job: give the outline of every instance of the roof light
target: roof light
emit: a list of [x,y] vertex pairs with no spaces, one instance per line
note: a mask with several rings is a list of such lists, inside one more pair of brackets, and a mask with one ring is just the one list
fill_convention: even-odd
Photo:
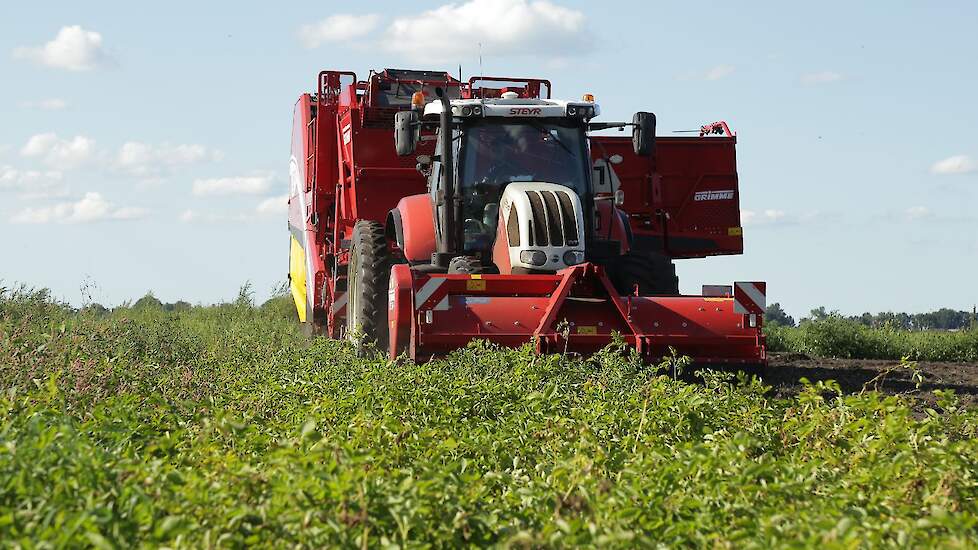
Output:
[[594,101],[594,95],[590,93],[584,93],[582,97],[582,101],[593,103]]
[[423,91],[418,91],[413,93],[411,101],[412,107],[416,109],[419,109],[423,107],[425,102],[425,97]]

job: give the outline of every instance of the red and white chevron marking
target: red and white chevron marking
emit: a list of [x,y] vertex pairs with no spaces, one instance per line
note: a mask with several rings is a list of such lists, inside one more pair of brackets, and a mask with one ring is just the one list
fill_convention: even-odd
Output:
[[744,314],[764,314],[766,307],[766,282],[734,282],[734,309],[735,313]]

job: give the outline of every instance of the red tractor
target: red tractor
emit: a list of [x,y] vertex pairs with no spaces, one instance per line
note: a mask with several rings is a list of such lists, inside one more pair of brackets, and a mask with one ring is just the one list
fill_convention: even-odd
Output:
[[[539,352],[568,351],[590,353],[610,343],[615,332],[651,361],[670,353],[671,348],[701,364],[765,365],[766,359],[762,325],[765,285],[756,281],[704,287],[702,295],[680,296],[673,259],[743,253],[734,139],[724,124],[707,125],[699,137],[655,138],[655,115],[639,111],[630,122],[596,122],[601,110],[589,94],[579,102],[550,99],[551,83],[543,79],[475,77],[464,83],[443,72],[386,69],[359,81],[353,72],[320,72],[316,93],[302,95],[295,107],[290,177],[290,283],[300,320],[309,333],[376,343],[395,357],[403,353],[418,361],[456,349],[477,337],[511,347],[531,342]],[[631,130],[629,136],[590,136],[591,132],[610,129]]]

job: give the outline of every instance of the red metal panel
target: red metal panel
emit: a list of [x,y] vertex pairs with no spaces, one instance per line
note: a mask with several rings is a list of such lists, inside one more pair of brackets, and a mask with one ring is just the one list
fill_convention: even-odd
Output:
[[625,195],[625,203],[622,207],[628,214],[639,245],[662,249],[664,243],[669,256],[676,258],[700,257],[743,253],[743,241],[740,223],[739,186],[736,169],[735,137],[657,137],[655,155],[651,159],[634,155],[630,138],[613,136],[596,136],[591,138],[592,155],[596,161],[618,155],[623,159],[619,164],[609,164],[607,177],[616,179]]
[[485,338],[502,345],[515,346],[534,341],[539,351],[559,351],[566,346],[569,351],[590,353],[610,343],[613,333],[618,333],[650,359],[669,355],[671,347],[701,363],[759,363],[765,360],[763,336],[759,328],[746,326],[743,315],[733,312],[733,298],[681,297],[646,297],[618,296],[599,267],[583,263],[553,276],[488,275],[475,278],[468,275],[443,275],[415,276],[413,283],[415,306],[412,322],[417,335],[412,345],[415,356],[423,358],[455,349],[476,338]]

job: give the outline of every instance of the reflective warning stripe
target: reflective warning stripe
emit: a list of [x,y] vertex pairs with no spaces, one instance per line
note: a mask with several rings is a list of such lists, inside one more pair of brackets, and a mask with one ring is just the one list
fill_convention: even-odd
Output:
[[331,313],[336,314],[346,306],[348,299],[348,292],[344,292],[339,298],[334,301],[331,307]]
[[736,282],[734,285],[734,312],[741,314],[764,314],[766,307],[766,283],[760,282]]
[[[437,277],[429,279],[417,292],[415,303],[416,310],[420,310],[427,300],[445,283],[446,279]],[[445,308],[447,310],[447,302]]]

